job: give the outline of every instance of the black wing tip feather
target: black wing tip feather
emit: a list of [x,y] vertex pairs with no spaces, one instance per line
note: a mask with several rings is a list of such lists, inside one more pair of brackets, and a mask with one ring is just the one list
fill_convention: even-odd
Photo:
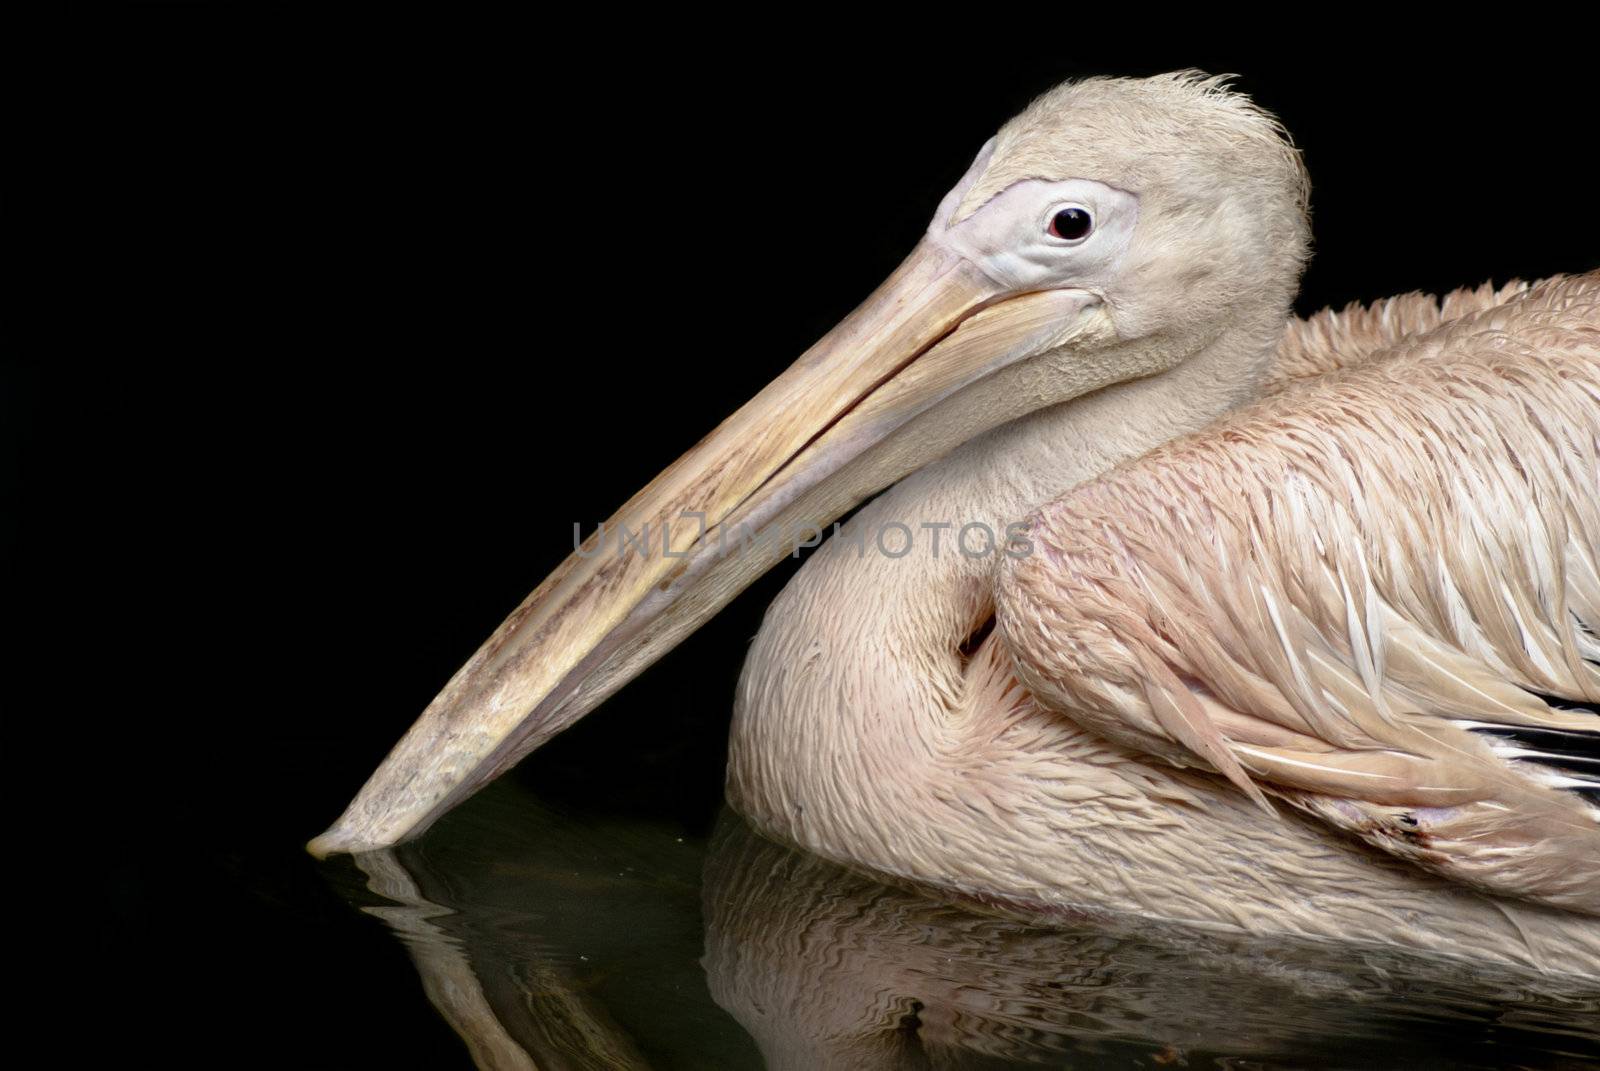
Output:
[[1559,774],[1567,783],[1560,786],[1576,793],[1591,805],[1600,806],[1600,707],[1587,703],[1566,703],[1552,697],[1540,696],[1553,708],[1569,712],[1596,714],[1595,731],[1546,728],[1477,723],[1470,725],[1473,731],[1498,741],[1496,750],[1515,763],[1535,765]]

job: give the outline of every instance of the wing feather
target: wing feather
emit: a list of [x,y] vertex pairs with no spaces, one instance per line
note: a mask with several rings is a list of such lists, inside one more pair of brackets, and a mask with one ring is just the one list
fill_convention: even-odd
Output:
[[[1297,378],[1257,405],[1067,493],[1031,518],[1035,555],[1007,563],[999,583],[996,623],[1023,681],[1041,701],[1098,732],[1177,762],[1210,766],[1256,798],[1263,789],[1392,853],[1490,891],[1600,915],[1600,766],[1587,757],[1600,750],[1600,568],[1600,272],[1479,295],[1431,318],[1414,310],[1378,321],[1389,348],[1330,374]],[[1319,328],[1332,339],[1341,321],[1329,319]],[[1422,325],[1417,334],[1394,335],[1405,322]]]

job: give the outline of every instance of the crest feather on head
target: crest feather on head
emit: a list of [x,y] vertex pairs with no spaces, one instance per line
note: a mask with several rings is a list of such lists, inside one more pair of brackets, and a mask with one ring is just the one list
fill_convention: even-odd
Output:
[[966,193],[954,217],[960,221],[1016,181],[1091,178],[1141,194],[1156,184],[1182,185],[1184,179],[1214,186],[1219,177],[1267,187],[1285,197],[1302,218],[1308,213],[1310,182],[1298,150],[1276,117],[1227,84],[1235,75],[1210,75],[1191,68],[1141,79],[1095,77],[1064,83],[1042,94],[999,131],[987,169]]

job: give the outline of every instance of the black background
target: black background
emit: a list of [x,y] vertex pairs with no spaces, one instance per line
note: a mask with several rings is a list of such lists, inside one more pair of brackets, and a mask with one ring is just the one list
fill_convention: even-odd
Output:
[[[573,520],[592,526],[833,324],[895,266],[983,140],[1032,96],[1067,76],[1193,67],[1241,73],[1238,85],[1285,119],[1312,171],[1316,249],[1299,308],[1596,267],[1593,75],[1559,42],[1515,35],[1516,17],[1413,37],[1355,15],[1253,41],[1249,26],[1209,26],[1223,41],[1152,42],[1144,11],[974,10],[869,39],[860,21],[800,9],[707,20],[598,11],[585,26],[529,14],[492,21],[434,10],[177,5],[82,9],[54,84],[61,107],[38,157],[46,241],[30,281],[49,317],[35,344],[10,348],[5,420],[16,443],[13,575],[47,596],[25,623],[42,659],[17,675],[40,690],[46,740],[34,827],[73,854],[66,883],[86,891],[99,968],[113,967],[117,995],[98,1013],[129,1052],[157,1046],[179,1064],[228,1050],[227,1062],[417,1066],[461,1059],[458,1044],[427,1009],[399,946],[352,916],[298,846],[326,825],[450,673],[569,549]],[[548,798],[701,824],[719,796],[729,701],[745,645],[790,568],[782,567],[602,710],[516,771]]]

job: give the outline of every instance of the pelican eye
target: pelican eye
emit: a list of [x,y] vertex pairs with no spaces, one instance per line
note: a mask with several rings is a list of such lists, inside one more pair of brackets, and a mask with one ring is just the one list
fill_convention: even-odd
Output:
[[1050,235],[1070,241],[1076,241],[1084,238],[1092,231],[1093,222],[1089,212],[1085,209],[1073,206],[1061,209],[1052,218],[1049,228]]

